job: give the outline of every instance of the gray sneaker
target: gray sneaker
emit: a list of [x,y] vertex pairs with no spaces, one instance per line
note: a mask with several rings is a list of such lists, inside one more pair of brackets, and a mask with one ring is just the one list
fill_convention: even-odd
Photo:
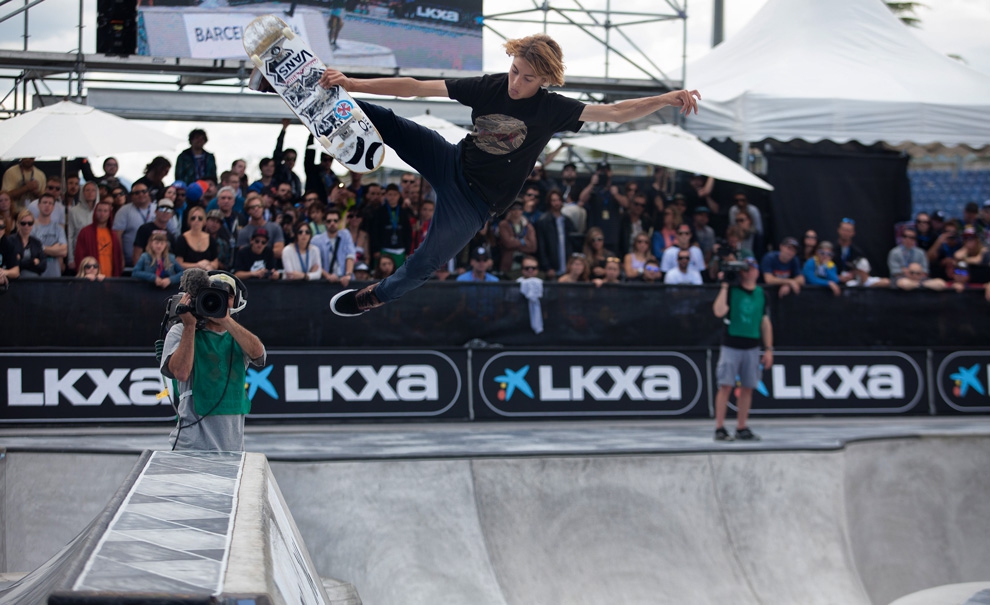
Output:
[[724,427],[720,427],[715,430],[714,437],[714,441],[731,441],[734,439]]
[[748,427],[744,427],[744,428],[736,430],[735,435],[735,440],[752,441],[759,441],[760,437],[752,432]]

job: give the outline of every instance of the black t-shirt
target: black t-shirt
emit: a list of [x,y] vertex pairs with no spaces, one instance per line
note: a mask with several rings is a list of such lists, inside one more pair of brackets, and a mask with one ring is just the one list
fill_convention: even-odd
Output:
[[182,258],[183,262],[194,263],[203,260],[212,261],[218,258],[217,242],[212,237],[206,250],[201,252],[193,249],[183,235],[176,239],[175,245],[172,250],[176,257]]
[[266,247],[260,255],[253,254],[250,244],[239,248],[235,256],[234,267],[234,271],[254,271],[258,269],[263,268],[271,270],[275,268],[275,260],[273,251],[271,247]]
[[583,124],[579,118],[586,104],[541,88],[534,96],[526,99],[512,100],[508,94],[508,74],[500,74],[470,78],[445,80],[449,97],[472,108],[473,131],[461,143],[461,156],[466,178],[496,214],[502,214],[516,198],[523,184],[546,145],[555,133],[563,131],[577,132]]

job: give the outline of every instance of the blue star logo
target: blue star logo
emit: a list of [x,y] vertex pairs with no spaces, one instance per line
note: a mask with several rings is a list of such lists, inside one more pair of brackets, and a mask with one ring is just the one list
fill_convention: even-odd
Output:
[[968,368],[958,367],[958,372],[952,374],[949,378],[960,383],[960,397],[965,397],[970,387],[975,391],[981,395],[986,395],[983,386],[979,381],[977,374],[980,368],[980,364],[976,364]]
[[248,388],[248,398],[252,400],[259,388],[273,399],[277,400],[279,396],[269,378],[274,366],[268,366],[258,372],[252,368],[247,368],[247,375],[245,381]]
[[494,378],[495,382],[500,383],[504,383],[505,393],[505,401],[509,401],[517,388],[522,392],[532,399],[534,396],[532,389],[524,378],[531,366],[527,365],[517,371],[513,371],[507,368],[504,370],[504,374]]

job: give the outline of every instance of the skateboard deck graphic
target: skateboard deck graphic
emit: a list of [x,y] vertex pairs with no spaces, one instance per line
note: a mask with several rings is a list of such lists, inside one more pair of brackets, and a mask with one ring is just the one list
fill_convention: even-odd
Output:
[[384,144],[379,133],[361,109],[345,90],[338,86],[325,89],[318,83],[326,67],[303,39],[295,35],[286,23],[275,15],[262,15],[253,20],[244,30],[243,46],[260,73],[320,143],[327,152],[351,171],[361,173],[371,172],[380,166],[384,157]]

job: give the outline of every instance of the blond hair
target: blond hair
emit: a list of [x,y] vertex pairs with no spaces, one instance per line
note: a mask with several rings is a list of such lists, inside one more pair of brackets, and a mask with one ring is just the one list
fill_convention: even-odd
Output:
[[530,64],[538,75],[546,79],[548,84],[552,86],[564,86],[564,69],[563,56],[560,46],[549,36],[545,34],[536,34],[524,38],[508,40],[504,44],[507,55],[524,59]]

